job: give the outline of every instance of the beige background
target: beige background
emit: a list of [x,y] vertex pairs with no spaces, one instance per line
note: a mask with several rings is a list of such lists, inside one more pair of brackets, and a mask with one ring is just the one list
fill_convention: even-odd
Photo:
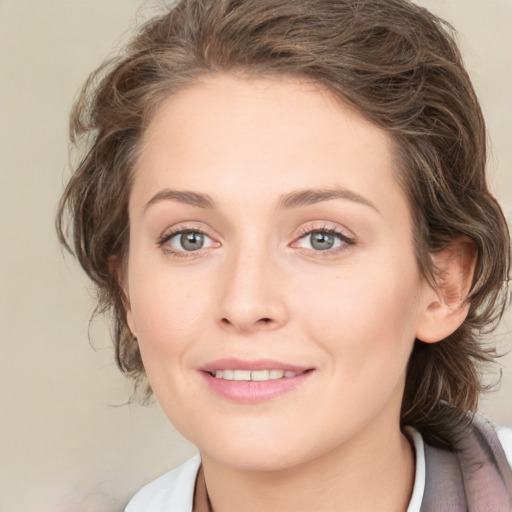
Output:
[[[92,69],[129,33],[128,27],[153,10],[152,3],[133,0],[0,0],[0,413],[0,512],[91,511],[119,511],[136,488],[188,457],[194,450],[169,425],[157,406],[124,405],[130,397],[130,388],[114,367],[107,329],[101,319],[89,326],[94,351],[88,339],[88,320],[93,304],[87,284],[75,262],[61,254],[54,232],[53,219],[62,184],[67,179],[67,114],[78,87]],[[512,218],[512,145],[510,123],[512,116],[512,0],[423,0],[424,4],[451,21],[459,30],[466,59],[486,112],[492,141],[491,182],[508,215]],[[486,400],[483,409],[498,421],[512,424],[512,357],[507,357],[501,390]],[[512,347],[511,337],[504,323],[498,341],[502,347]]]

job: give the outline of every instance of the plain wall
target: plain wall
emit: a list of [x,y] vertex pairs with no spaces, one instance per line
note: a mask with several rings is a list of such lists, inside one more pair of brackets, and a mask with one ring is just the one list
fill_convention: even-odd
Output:
[[[133,0],[0,0],[0,512],[92,511],[97,512],[121,510],[129,497],[144,483],[186,459],[194,450],[168,423],[157,406],[127,405],[132,389],[115,368],[108,330],[101,318],[88,325],[94,303],[89,285],[75,262],[62,254],[57,242],[53,225],[58,199],[69,174],[67,167],[67,118],[72,101],[85,76],[107,56],[139,18],[152,12],[152,3]],[[492,141],[489,179],[509,218],[512,214],[512,149],[510,129],[512,114],[512,0],[426,0],[422,3],[450,21],[458,29],[467,64],[481,98]],[[512,425],[512,357],[504,358],[505,369],[501,390],[484,401],[483,408],[494,419]],[[512,346],[506,320],[497,339],[502,348]]]

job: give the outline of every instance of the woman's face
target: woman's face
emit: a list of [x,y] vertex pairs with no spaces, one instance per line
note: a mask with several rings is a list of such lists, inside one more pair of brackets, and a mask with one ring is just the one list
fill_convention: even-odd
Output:
[[420,278],[413,251],[411,218],[406,198],[397,182],[389,136],[314,84],[291,79],[249,79],[219,74],[173,96],[162,105],[149,125],[136,171],[130,203],[130,247],[127,279],[128,321],[139,342],[144,365],[154,393],[168,417],[184,435],[199,447],[204,457],[239,468],[275,469],[288,467],[345,448],[360,438],[397,430],[407,362],[432,291]]

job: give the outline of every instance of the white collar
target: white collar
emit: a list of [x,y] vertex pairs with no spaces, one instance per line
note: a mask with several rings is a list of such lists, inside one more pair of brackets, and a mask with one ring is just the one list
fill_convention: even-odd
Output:
[[[196,455],[177,468],[165,474],[143,487],[132,499],[126,508],[124,512],[192,512],[196,478],[201,462],[200,456]],[[425,486],[425,463],[424,444],[420,433],[413,428],[406,426],[406,433],[414,448],[416,455],[416,464],[414,485],[410,502],[406,512],[420,512]]]
[[426,471],[425,454],[424,443],[421,434],[415,429],[411,427],[406,427],[405,431],[414,448],[416,461],[415,466],[415,476],[413,490],[411,498],[406,512],[420,512],[421,505],[423,498],[425,487]]

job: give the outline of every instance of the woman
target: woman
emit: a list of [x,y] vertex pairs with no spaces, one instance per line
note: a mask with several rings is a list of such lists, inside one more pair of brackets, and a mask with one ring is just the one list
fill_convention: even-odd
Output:
[[129,504],[126,511],[377,510],[381,511],[512,510],[511,431],[496,432],[488,422],[474,415],[481,390],[480,369],[494,358],[482,345],[481,334],[492,327],[503,311],[509,264],[509,235],[500,207],[487,189],[485,178],[485,126],[477,99],[448,26],[407,0],[187,0],[147,23],[121,56],[99,69],[87,83],[71,117],[74,142],[87,139],[88,147],[62,198],[57,224],[62,242],[71,249],[62,228],[63,215],[70,210],[74,253],[99,290],[99,307],[113,310],[119,368],[142,384],[145,378],[171,422],[197,446],[201,455],[142,489]]

